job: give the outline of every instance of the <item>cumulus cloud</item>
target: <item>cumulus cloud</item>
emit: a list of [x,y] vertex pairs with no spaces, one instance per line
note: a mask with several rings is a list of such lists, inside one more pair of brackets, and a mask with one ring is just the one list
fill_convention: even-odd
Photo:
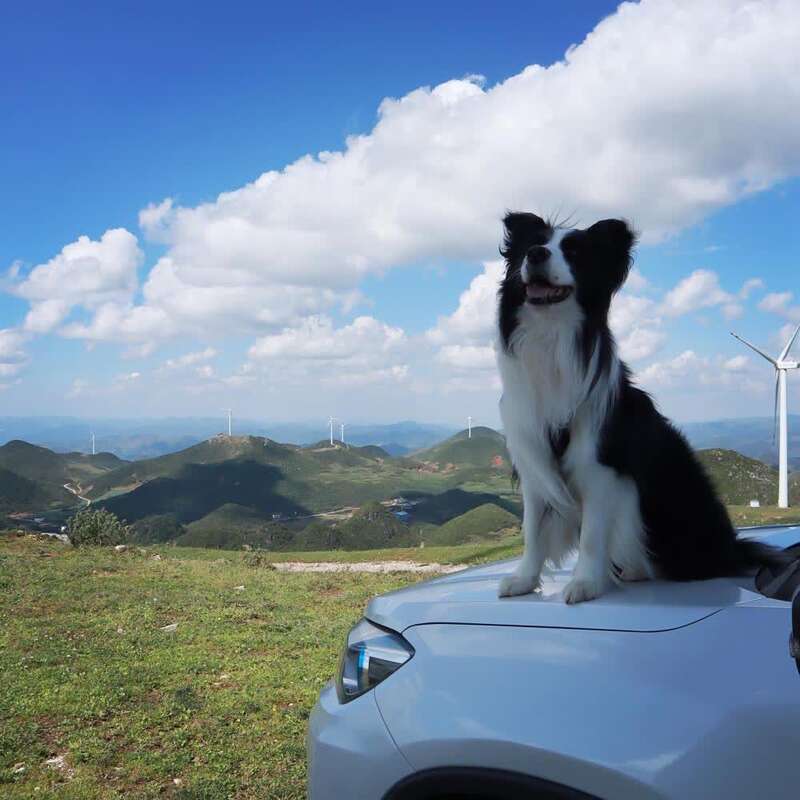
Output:
[[674,357],[652,363],[637,375],[637,382],[647,389],[653,390],[678,388],[684,391],[696,391],[700,389],[731,389],[744,390],[754,394],[763,394],[769,385],[759,370],[753,370],[751,362],[744,356],[729,358],[720,355],[705,356],[688,349]]
[[408,341],[403,329],[393,327],[367,316],[358,317],[350,324],[337,329],[330,318],[323,316],[313,316],[295,328],[287,328],[279,333],[258,338],[249,351],[250,364],[280,370],[281,378],[291,379],[304,378],[314,375],[325,383],[371,383],[386,380],[404,380],[408,373],[408,364],[398,362],[403,356]]
[[106,231],[98,241],[83,235],[62,249],[60,253],[45,263],[35,266],[27,275],[12,286],[13,293],[29,301],[32,305],[24,323],[24,328],[34,333],[47,333],[62,322],[73,307],[80,306],[92,311],[105,303],[122,303],[129,302],[137,285],[137,269],[142,262],[143,254],[139,248],[136,237],[128,231],[120,228]]
[[741,315],[743,309],[740,304],[736,302],[736,297],[721,288],[718,275],[714,272],[706,269],[698,269],[693,272],[667,293],[661,308],[664,314],[668,316],[678,316],[702,309],[721,305],[726,318],[733,318]]
[[467,289],[460,295],[457,309],[452,314],[439,317],[436,326],[426,332],[427,339],[433,344],[444,345],[448,343],[467,344],[485,343],[494,336],[498,288],[504,273],[504,264],[500,259],[484,263],[482,272],[473,279]]
[[[170,321],[151,328],[150,337],[203,328],[279,330],[337,306],[348,307],[363,276],[399,266],[442,258],[482,261],[496,251],[502,210],[514,207],[551,211],[559,207],[574,209],[584,225],[604,216],[624,215],[632,218],[647,242],[657,240],[748,194],[767,188],[800,170],[800,83],[792,79],[800,70],[800,19],[791,0],[756,3],[732,0],[647,0],[624,4],[557,63],[546,67],[534,65],[492,87],[475,78],[450,81],[381,102],[375,127],[367,134],[348,138],[344,150],[304,156],[281,171],[266,172],[249,184],[196,207],[180,207],[170,198],[141,210],[140,224],[148,236],[169,246],[143,286],[145,314],[121,302],[114,311],[129,342],[142,334],[143,317]],[[71,335],[114,338],[114,328],[93,323],[71,328]],[[45,327],[58,315],[52,307],[29,324]],[[730,317],[741,311],[735,300],[720,304]],[[669,48],[653,48],[652,41],[669,41]]]

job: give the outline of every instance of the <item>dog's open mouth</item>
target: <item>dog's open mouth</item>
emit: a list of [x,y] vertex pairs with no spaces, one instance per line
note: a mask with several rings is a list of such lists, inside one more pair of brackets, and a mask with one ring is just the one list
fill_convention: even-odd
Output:
[[558,286],[545,282],[536,281],[526,285],[526,292],[527,302],[536,305],[555,304],[563,301],[572,293],[572,286]]

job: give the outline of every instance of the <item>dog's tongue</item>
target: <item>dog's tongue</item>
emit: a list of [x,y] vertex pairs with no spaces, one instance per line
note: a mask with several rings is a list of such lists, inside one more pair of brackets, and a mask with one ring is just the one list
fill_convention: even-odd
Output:
[[554,290],[554,287],[546,284],[535,283],[526,285],[526,294],[528,298],[537,299],[541,299],[549,297]]

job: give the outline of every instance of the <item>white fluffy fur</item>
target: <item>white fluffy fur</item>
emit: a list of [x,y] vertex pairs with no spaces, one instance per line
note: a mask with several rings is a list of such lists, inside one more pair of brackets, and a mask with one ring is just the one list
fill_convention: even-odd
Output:
[[[620,363],[614,355],[610,370],[590,390],[594,363],[586,370],[576,346],[576,334],[582,322],[582,312],[573,295],[561,303],[541,306],[523,304],[518,311],[518,325],[511,337],[510,354],[498,345],[498,364],[503,386],[500,408],[509,453],[519,475],[524,507],[524,554],[515,573],[502,579],[499,596],[526,594],[539,588],[541,570],[547,560],[557,564],[577,546],[579,553],[573,576],[564,593],[565,602],[574,603],[592,599],[603,593],[615,578],[612,562],[622,573],[623,580],[635,580],[653,576],[644,546],[638,494],[634,481],[597,462],[598,436],[607,411],[613,403]],[[566,231],[558,231],[548,246],[553,254],[550,267],[551,282],[562,285],[573,285],[569,266],[563,261],[558,243]],[[548,431],[570,426],[570,443],[559,465],[553,454]]]

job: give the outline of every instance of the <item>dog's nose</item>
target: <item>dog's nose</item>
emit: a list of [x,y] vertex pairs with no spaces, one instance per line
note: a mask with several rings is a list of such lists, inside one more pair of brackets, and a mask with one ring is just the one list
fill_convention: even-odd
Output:
[[537,245],[530,248],[527,253],[527,260],[532,265],[539,265],[545,262],[550,258],[551,254],[550,250],[546,246]]

